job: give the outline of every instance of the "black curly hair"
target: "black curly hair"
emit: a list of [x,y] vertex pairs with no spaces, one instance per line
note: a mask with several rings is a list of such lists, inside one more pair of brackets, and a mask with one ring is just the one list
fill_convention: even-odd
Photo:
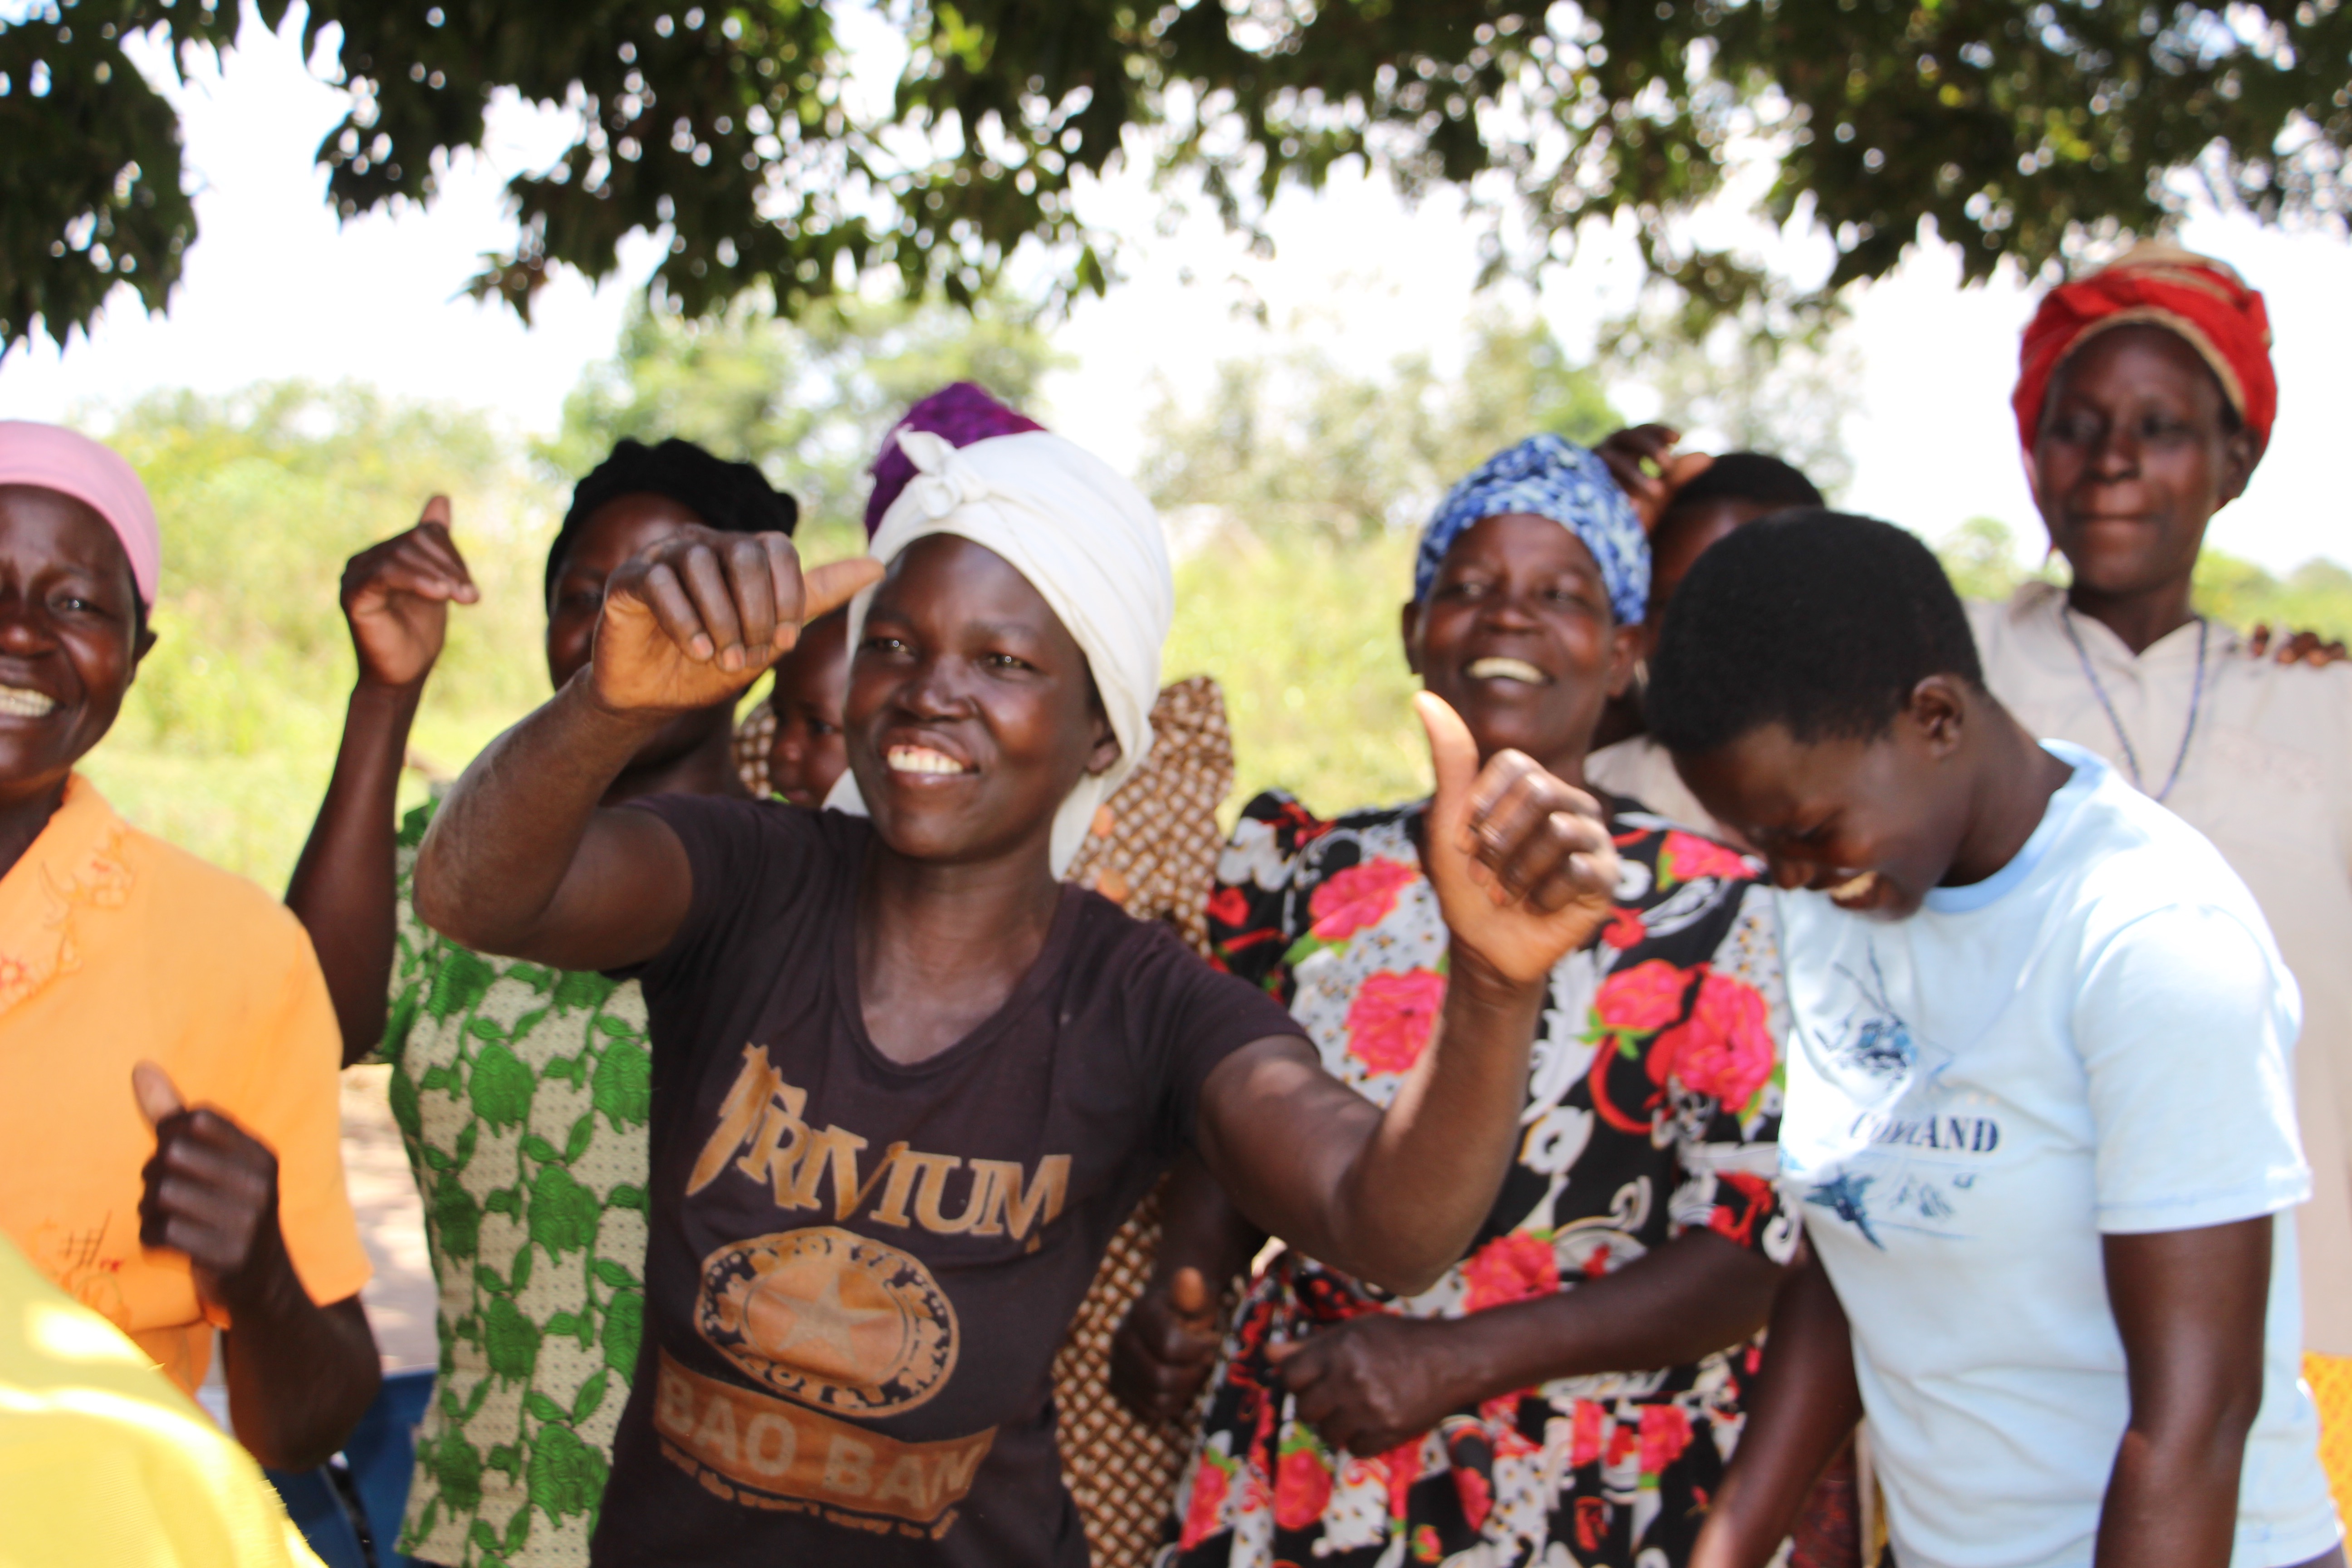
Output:
[[1646,704],[1651,732],[1667,750],[1685,754],[1705,753],[1776,722],[1801,742],[1833,737],[1874,738],[1887,731],[1919,681],[1931,674],[1957,675],[1982,688],[1979,652],[1960,602],[1932,552],[1915,535],[1883,521],[1813,508],[1776,512],[1730,533],[1702,554],[1679,586],[1650,667]]
[[1822,508],[1826,503],[1822,492],[1799,468],[1780,458],[1765,453],[1743,450],[1721,454],[1706,468],[1675,491],[1666,509],[1665,520],[1683,509],[1717,500],[1748,501],[1774,508]]
[[663,496],[694,511],[709,528],[732,532],[793,531],[798,521],[798,504],[792,495],[776,490],[754,464],[723,460],[692,442],[671,437],[652,447],[625,437],[605,459],[577,483],[570,507],[549,550],[544,592],[551,600],[563,563],[580,530],[598,509],[624,494],[649,493]]

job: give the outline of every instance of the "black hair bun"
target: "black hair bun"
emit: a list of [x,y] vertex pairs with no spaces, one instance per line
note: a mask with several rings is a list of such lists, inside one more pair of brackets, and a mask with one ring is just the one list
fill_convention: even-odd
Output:
[[562,563],[579,530],[603,505],[624,495],[647,493],[662,496],[691,510],[709,528],[730,532],[793,531],[800,511],[794,497],[773,488],[755,464],[723,460],[693,442],[670,437],[653,446],[625,437],[604,461],[579,481],[548,558],[545,590],[551,595]]

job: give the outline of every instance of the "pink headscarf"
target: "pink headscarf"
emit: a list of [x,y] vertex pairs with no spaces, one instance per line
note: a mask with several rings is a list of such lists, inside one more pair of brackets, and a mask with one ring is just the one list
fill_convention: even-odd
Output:
[[117,534],[130,561],[141,603],[152,608],[157,590],[161,555],[160,531],[152,505],[138,475],[121,457],[93,440],[61,426],[31,421],[0,420],[0,485],[35,486],[61,493],[91,507]]

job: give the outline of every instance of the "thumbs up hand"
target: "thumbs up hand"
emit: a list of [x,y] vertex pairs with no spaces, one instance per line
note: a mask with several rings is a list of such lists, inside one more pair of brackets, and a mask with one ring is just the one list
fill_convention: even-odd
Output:
[[1619,873],[1618,858],[1596,798],[1552,776],[1524,753],[1506,749],[1479,768],[1475,742],[1462,719],[1436,695],[1423,691],[1413,700],[1429,737],[1437,784],[1426,824],[1428,868],[1451,936],[1509,981],[1529,984],[1543,979],[1562,956],[1582,946],[1609,916]]
[[186,1108],[175,1085],[162,1067],[143,1060],[133,1068],[131,1087],[135,1100],[156,1134],[156,1152],[142,1169],[143,1190],[139,1208],[142,1246],[181,1251],[192,1261],[198,1294],[206,1304],[234,1311],[292,1276],[279,1229],[277,1158],[268,1150],[216,1110]]
[[846,603],[884,572],[880,563],[863,557],[803,571],[791,540],[782,533],[730,534],[698,526],[684,529],[617,568],[607,582],[592,662],[593,690],[613,710],[675,713],[709,706],[738,694],[794,644],[803,625]]
[[1112,1341],[1108,1382],[1114,1394],[1134,1413],[1148,1419],[1176,1421],[1184,1416],[1209,1375],[1220,1343],[1218,1304],[1201,1269],[1185,1266],[1175,1270],[1164,1289],[1155,1281],[1137,1300]]

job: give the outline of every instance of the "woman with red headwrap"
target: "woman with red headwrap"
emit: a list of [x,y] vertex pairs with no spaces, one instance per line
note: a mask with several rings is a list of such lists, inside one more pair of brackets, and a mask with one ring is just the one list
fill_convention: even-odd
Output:
[[2088,746],[2215,843],[2258,899],[2304,994],[2304,1026],[2296,1058],[2298,1116],[2315,1188],[2297,1224],[2307,1374],[2321,1403],[2330,1475],[2341,1507],[2352,1510],[2352,669],[2253,658],[2238,633],[2197,613],[2191,579],[2210,519],[2242,493],[2265,450],[2279,402],[2263,299],[2224,264],[2169,247],[2142,244],[2108,267],[2052,291],[2025,331],[2014,405],[2028,474],[2053,547],[2071,566],[2069,587],[2029,583],[2007,604],[1971,606],[1988,685],[2035,733]]

